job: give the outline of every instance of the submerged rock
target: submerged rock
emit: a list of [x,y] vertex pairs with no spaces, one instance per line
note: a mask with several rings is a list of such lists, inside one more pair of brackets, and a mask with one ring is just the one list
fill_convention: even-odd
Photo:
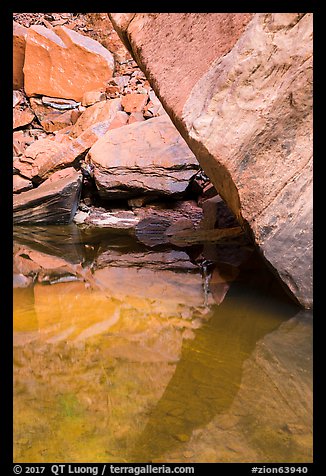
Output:
[[68,168],[63,171],[58,171],[36,189],[30,190],[14,196],[13,207],[13,224],[63,224],[71,222],[77,208],[81,189],[82,179],[82,174],[72,168]]
[[139,241],[147,246],[152,247],[163,245],[172,244],[179,247],[186,247],[194,245],[202,244],[206,246],[211,246],[215,250],[214,244],[230,244],[235,243],[248,244],[248,239],[241,228],[234,222],[223,223],[229,227],[214,229],[214,222],[209,222],[206,218],[202,208],[197,206],[196,201],[186,200],[182,201],[171,202],[168,204],[161,202],[156,202],[150,205],[141,208],[135,207],[134,213],[138,220],[134,228],[135,235]]
[[197,160],[167,116],[162,116],[143,122],[135,123],[122,128],[109,131],[90,149],[87,158],[94,166],[94,177],[101,198],[129,198],[140,195],[149,194],[181,197],[185,192],[192,177],[196,172],[199,166]]
[[[135,207],[133,211],[129,211],[118,209],[112,209],[108,211],[103,208],[99,208],[93,207],[79,210],[74,217],[74,222],[79,225],[83,225],[83,228],[100,228],[136,236],[140,242],[150,247],[176,242],[177,247],[181,239],[181,246],[188,246],[187,240],[192,240],[191,244],[211,239],[211,236],[205,232],[201,232],[199,240],[196,237],[195,229],[201,221],[203,216],[201,208],[197,206],[196,202],[188,200],[172,202],[167,205],[162,202],[157,202],[151,205],[140,207],[142,208]],[[216,234],[212,237],[216,239]],[[210,233],[215,230],[209,230]]]
[[136,209],[135,212],[140,219],[135,231],[137,239],[146,245],[151,247],[165,244],[173,242],[173,238],[187,230],[188,233],[193,234],[193,232],[200,222],[203,216],[201,208],[197,206],[195,201],[188,200],[186,201],[178,201],[170,203],[167,205],[162,202],[155,203],[146,207]]
[[109,249],[99,255],[96,259],[96,268],[111,267],[119,267],[147,268],[157,270],[167,270],[185,272],[198,272],[198,266],[191,262],[188,255],[183,251],[175,250],[171,250],[159,252],[150,250],[135,252],[124,252],[124,250],[115,250]]
[[164,14],[123,14],[111,13],[110,17],[121,38],[147,75],[154,90],[221,196],[239,221],[249,229],[265,258],[295,298],[306,308],[312,307],[312,27],[312,13],[202,14],[194,13]]

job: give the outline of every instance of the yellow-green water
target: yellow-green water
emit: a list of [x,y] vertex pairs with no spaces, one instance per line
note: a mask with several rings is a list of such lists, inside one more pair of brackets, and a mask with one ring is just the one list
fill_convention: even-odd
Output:
[[[50,249],[49,242],[41,248],[20,241],[15,252],[15,272],[36,277],[28,287],[14,289],[14,462],[312,462],[312,321],[309,313],[301,311],[276,289],[274,280],[265,269],[245,264],[238,274],[231,265],[216,264],[208,300],[200,271],[188,264],[177,269],[170,264],[174,259],[187,261],[183,252],[131,250],[116,239],[113,244],[103,244],[103,239],[84,246],[84,262],[73,259],[63,245],[61,254]],[[67,275],[67,268],[76,281],[56,282],[54,277]],[[53,284],[47,284],[50,275]]]

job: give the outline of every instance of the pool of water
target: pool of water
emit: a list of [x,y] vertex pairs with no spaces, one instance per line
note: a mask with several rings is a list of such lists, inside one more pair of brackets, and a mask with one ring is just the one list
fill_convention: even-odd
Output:
[[280,289],[276,281],[252,250],[237,244],[186,249],[146,248],[131,237],[79,230],[72,227],[15,228],[14,236],[14,462],[312,462],[312,315],[293,304]]

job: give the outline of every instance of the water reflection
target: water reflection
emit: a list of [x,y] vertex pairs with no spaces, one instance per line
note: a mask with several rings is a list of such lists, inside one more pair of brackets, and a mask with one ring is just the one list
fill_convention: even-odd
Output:
[[[311,319],[298,313],[298,308],[286,299],[275,282],[253,254],[241,266],[235,266],[236,251],[229,250],[230,259],[212,263],[209,294],[205,296],[205,287],[200,270],[185,251],[169,249],[148,250],[130,238],[87,234],[63,233],[60,227],[16,232],[14,271],[19,278],[14,293],[14,358],[15,362],[14,405],[15,461],[36,462],[50,461],[85,462],[178,461],[182,462],[249,461],[311,461]],[[241,263],[249,254],[240,249]]]
[[233,283],[221,306],[212,306],[208,321],[194,332],[194,339],[184,341],[179,362],[173,375],[160,400],[152,411],[149,419],[134,449],[134,461],[148,461],[148,455],[155,459],[163,456],[171,449],[175,450],[178,443],[189,441],[195,428],[204,427],[218,414],[228,411],[240,388],[244,361],[251,355],[258,341],[267,334],[276,330],[284,320],[289,319],[297,313],[298,309],[288,302],[281,302],[276,299],[271,286],[270,276],[261,273],[260,281],[255,287],[241,281]]

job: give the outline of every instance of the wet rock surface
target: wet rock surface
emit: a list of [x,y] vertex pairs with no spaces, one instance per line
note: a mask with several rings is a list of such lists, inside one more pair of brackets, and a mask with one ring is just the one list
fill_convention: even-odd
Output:
[[[225,226],[219,229],[214,229],[206,219],[202,209],[194,200],[184,200],[165,202],[155,200],[152,204],[132,207],[134,208],[128,211],[116,208],[107,209],[100,207],[89,207],[81,203],[79,209],[74,218],[74,222],[83,229],[101,228],[119,233],[124,233],[135,237],[142,243],[150,247],[156,247],[161,245],[172,244],[178,247],[184,247],[201,244],[212,245],[219,243],[235,241],[242,245],[251,244],[239,226]],[[227,219],[231,221],[232,215]]]

